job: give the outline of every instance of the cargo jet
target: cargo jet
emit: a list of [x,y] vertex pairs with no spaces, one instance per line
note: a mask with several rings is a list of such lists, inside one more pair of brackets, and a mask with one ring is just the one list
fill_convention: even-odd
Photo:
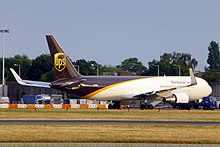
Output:
[[70,60],[68,56],[64,53],[62,49],[53,36],[49,35],[46,35],[46,38],[54,65],[56,80],[50,83],[48,82],[42,82],[26,80],[21,79],[17,74],[12,68],[10,69],[15,78],[18,83],[22,85],[29,86],[52,88],[60,90],[76,96],[81,98],[95,100],[113,101],[114,103],[108,107],[119,108],[119,103],[125,103],[129,101],[138,100],[144,101],[148,103],[155,101],[163,101],[175,103],[187,103],[190,101],[195,101],[200,99],[211,94],[212,90],[208,83],[202,78],[195,77],[191,68],[189,70],[190,76],[167,76],[157,77],[135,76],[84,76],[77,72]]

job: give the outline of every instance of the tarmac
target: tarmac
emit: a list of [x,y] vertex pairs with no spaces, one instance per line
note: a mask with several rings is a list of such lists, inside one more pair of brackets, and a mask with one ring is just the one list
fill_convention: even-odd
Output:
[[220,145],[220,144],[161,144],[143,143],[0,143],[0,146],[3,147],[219,147]]
[[59,125],[65,125],[84,124],[114,124],[118,125],[122,124],[141,125],[187,125],[206,126],[220,126],[220,122],[201,121],[148,121],[130,120],[0,120],[0,124],[3,125],[52,125],[50,124]]

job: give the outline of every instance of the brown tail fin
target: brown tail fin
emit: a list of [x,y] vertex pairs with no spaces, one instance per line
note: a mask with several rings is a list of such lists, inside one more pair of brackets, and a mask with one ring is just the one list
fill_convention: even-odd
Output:
[[80,76],[80,74],[78,73],[68,57],[65,54],[62,49],[57,42],[55,38],[51,35],[46,35],[46,37],[49,49],[50,49],[51,56],[52,58],[57,80],[61,79],[65,79],[72,78]]

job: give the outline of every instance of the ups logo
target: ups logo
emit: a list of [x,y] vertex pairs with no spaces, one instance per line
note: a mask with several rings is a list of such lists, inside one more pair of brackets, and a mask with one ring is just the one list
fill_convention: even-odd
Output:
[[64,70],[66,66],[66,57],[64,53],[56,53],[54,56],[54,65],[55,69],[59,71],[60,72]]

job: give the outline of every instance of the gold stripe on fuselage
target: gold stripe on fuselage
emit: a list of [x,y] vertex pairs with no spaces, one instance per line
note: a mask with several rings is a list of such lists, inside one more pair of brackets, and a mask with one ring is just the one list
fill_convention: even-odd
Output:
[[148,77],[144,77],[142,78],[137,79],[133,79],[125,81],[124,81],[109,85],[100,89],[93,92],[83,97],[84,99],[88,99],[94,96],[95,95],[96,95],[106,90],[119,85],[126,83],[135,81],[140,80],[142,80]]

